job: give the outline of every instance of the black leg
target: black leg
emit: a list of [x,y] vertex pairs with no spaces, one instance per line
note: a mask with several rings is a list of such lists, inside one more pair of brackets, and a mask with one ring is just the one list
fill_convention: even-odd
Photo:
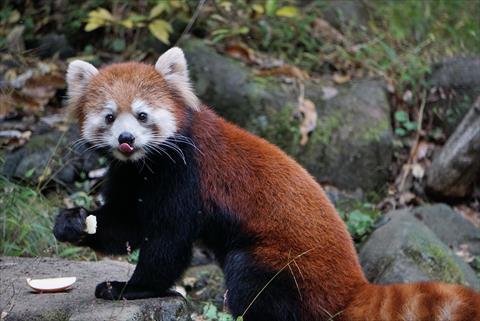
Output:
[[162,238],[154,239],[149,239],[141,245],[139,261],[131,278],[128,283],[115,281],[111,282],[104,282],[98,285],[95,292],[95,297],[109,300],[126,299],[132,300],[145,298],[178,295],[176,292],[168,290],[173,286],[175,281],[181,276],[183,272],[189,265],[192,253],[192,241],[187,241],[183,238],[175,237],[169,233],[165,233]]
[[[236,317],[243,315],[245,321],[296,321],[300,320],[299,313],[299,307],[300,303],[298,291],[295,286],[293,278],[289,272],[288,268],[276,276],[276,272],[260,267],[258,263],[254,262],[251,257],[247,252],[239,251],[233,251],[227,255],[224,267],[224,272],[228,291],[227,296],[227,304],[232,314]],[[272,281],[267,285],[270,280]]]

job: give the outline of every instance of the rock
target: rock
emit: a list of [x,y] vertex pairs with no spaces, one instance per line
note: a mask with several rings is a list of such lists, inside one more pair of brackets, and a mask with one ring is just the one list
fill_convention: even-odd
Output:
[[360,251],[360,260],[366,276],[371,282],[383,284],[413,282],[433,280],[466,285],[475,289],[480,290],[480,282],[472,269],[435,236],[435,234],[406,210],[388,212],[387,217],[390,221],[373,232]]
[[322,10],[324,19],[330,23],[334,27],[339,29],[358,28],[358,26],[362,26],[367,24],[368,20],[368,10],[363,1],[354,1],[336,0],[331,1],[327,1],[323,3],[323,10]]
[[472,56],[468,57],[459,56],[446,59],[433,65],[431,73],[427,79],[429,86],[433,88],[439,88],[444,93],[432,101],[427,107],[435,112],[438,119],[436,120],[442,127],[446,129],[447,134],[451,133],[460,122],[471,106],[476,98],[480,95],[480,56]]
[[205,302],[209,302],[215,304],[218,308],[222,308],[224,303],[224,296],[226,289],[224,283],[223,273],[220,267],[216,264],[210,264],[206,265],[191,267],[185,271],[184,275],[180,283],[187,291],[190,298],[192,297],[191,306],[194,311],[201,313]]
[[444,204],[437,204],[415,208],[410,212],[413,216],[422,222],[432,230],[438,238],[452,249],[458,249],[463,244],[467,244],[471,254],[476,255],[480,255],[480,229],[476,227],[469,221],[464,218],[450,207]]
[[77,126],[72,126],[65,133],[53,127],[43,125],[44,127],[39,126],[33,133],[27,144],[18,149],[6,154],[3,172],[5,176],[24,180],[28,182],[35,183],[40,179],[44,182],[50,178],[60,184],[66,186],[72,185],[79,177],[81,172],[87,172],[99,166],[98,160],[99,156],[95,151],[88,150],[84,144],[72,145],[79,137],[79,131]]
[[63,34],[50,33],[39,37],[38,41],[37,39],[32,46],[38,56],[42,59],[52,57],[57,53],[61,59],[64,59],[75,55],[75,51],[68,41],[66,36]]
[[6,47],[7,47],[9,52],[13,53],[20,54],[25,51],[25,45],[23,35],[25,30],[25,26],[23,25],[17,25],[10,31],[6,37],[5,41]]
[[426,189],[431,195],[455,198],[459,198],[468,196],[472,190],[475,182],[479,182],[480,170],[480,95],[476,101],[439,152],[435,154],[433,160],[426,173]]
[[[332,99],[325,101],[320,100],[316,97],[311,97],[318,109],[318,121],[316,129],[312,134],[308,143],[304,148],[299,150],[294,156],[321,182],[330,182],[341,188],[352,190],[358,187],[368,191],[381,189],[389,177],[389,168],[391,163],[393,146],[389,112],[389,106],[384,88],[381,82],[373,80],[358,80],[340,88],[339,93]],[[309,92],[317,93],[313,88]]]
[[220,115],[253,133],[260,135],[278,146],[295,158],[309,170],[319,181],[331,183],[343,189],[354,190],[358,188],[369,190],[382,188],[388,178],[393,148],[388,99],[382,83],[371,79],[356,81],[334,89],[339,92],[332,98],[324,100],[324,83],[310,81],[305,84],[305,96],[315,103],[318,116],[317,125],[305,147],[300,146],[299,121],[293,117],[297,111],[299,90],[295,82],[286,82],[276,77],[259,77],[241,62],[221,55],[198,39],[187,39],[181,45],[185,51],[196,91],[203,101],[214,108]]
[[[178,297],[157,298],[131,301],[118,301],[114,302],[96,299],[94,293],[96,284],[106,280],[127,280],[129,275],[133,272],[133,266],[127,263],[108,260],[97,262],[70,261],[51,258],[31,258],[1,257],[0,262],[0,270],[2,276],[0,280],[0,305],[7,314],[5,321],[41,320],[56,321],[101,321],[106,320],[127,321],[155,321],[172,321],[176,320],[185,321],[190,320],[186,302]],[[77,276],[77,281],[70,292],[46,294],[36,294],[31,292],[25,281],[25,277],[36,278],[61,277],[59,276]]]

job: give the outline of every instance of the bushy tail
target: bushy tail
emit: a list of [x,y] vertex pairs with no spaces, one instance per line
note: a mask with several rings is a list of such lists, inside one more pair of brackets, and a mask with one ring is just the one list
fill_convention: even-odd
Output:
[[369,284],[364,286],[341,315],[341,319],[347,321],[480,321],[480,294],[470,289],[461,286],[441,283],[424,282],[424,283],[386,285],[377,285]]

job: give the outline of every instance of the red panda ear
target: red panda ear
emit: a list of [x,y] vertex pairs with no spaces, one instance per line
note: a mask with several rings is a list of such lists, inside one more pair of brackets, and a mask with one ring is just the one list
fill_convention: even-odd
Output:
[[177,90],[187,106],[194,110],[199,110],[200,103],[192,89],[189,77],[187,63],[183,51],[177,47],[173,47],[160,56],[155,64],[155,68],[174,89]]
[[66,78],[68,88],[67,90],[67,94],[70,106],[74,108],[77,100],[83,95],[86,88],[91,79],[94,75],[98,74],[98,70],[92,65],[84,61],[79,60],[75,60],[69,64],[67,71]]

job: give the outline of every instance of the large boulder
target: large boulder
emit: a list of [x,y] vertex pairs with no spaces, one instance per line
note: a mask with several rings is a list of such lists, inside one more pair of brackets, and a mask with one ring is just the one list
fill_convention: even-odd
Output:
[[386,216],[389,220],[386,224],[374,231],[370,237],[360,250],[360,260],[367,278],[372,282],[382,284],[413,282],[433,280],[466,285],[475,289],[480,290],[480,281],[476,276],[474,271],[461,259],[457,256],[441,241],[435,235],[431,230],[417,219],[407,210],[389,212]]
[[[188,60],[195,89],[204,102],[211,106],[222,116],[248,130],[265,138],[280,147],[300,162],[321,182],[328,182],[344,189],[354,190],[358,188],[369,190],[380,189],[387,182],[393,147],[390,120],[389,105],[383,83],[372,79],[360,80],[338,87],[326,80],[305,82],[305,96],[314,102],[318,116],[317,125],[305,147],[300,145],[299,122],[293,116],[297,111],[299,90],[295,82],[287,82],[277,77],[260,77],[242,62],[220,55],[216,50],[197,39],[188,39],[182,43]],[[325,87],[338,94],[326,98]]]
[[432,67],[431,74],[428,76],[427,81],[430,87],[437,89],[436,94],[431,94],[430,101],[428,108],[435,111],[436,121],[445,128],[448,134],[452,133],[456,127],[470,108],[475,100],[480,94],[480,56],[455,56],[436,63]]
[[3,175],[9,178],[14,178],[35,184],[39,181],[46,184],[51,180],[56,182],[63,186],[72,186],[75,181],[81,176],[82,172],[87,173],[96,168],[100,167],[98,153],[90,149],[85,144],[77,143],[80,136],[78,126],[72,126],[67,129],[63,126],[55,127],[41,122],[34,130],[32,136],[25,146],[20,148],[6,154],[3,169]]
[[472,255],[480,255],[480,229],[464,218],[450,207],[444,204],[434,204],[436,205],[431,205],[414,208],[410,213],[416,218],[422,222],[432,230],[438,238],[452,249],[458,249],[463,245],[468,245],[468,249]]
[[[114,261],[88,262],[71,261],[49,258],[30,258],[0,257],[0,306],[2,310],[2,320],[9,321],[48,321],[102,321],[106,320],[127,321],[190,321],[186,301],[178,297],[158,298],[129,301],[107,301],[94,298],[94,290],[97,283],[108,280],[128,280],[129,276],[133,271],[133,266],[127,263]],[[26,278],[41,278],[76,276],[77,281],[69,292],[39,294],[33,293],[26,283]]]
[[336,28],[347,31],[351,28],[358,28],[367,25],[369,17],[368,9],[363,1],[330,0],[330,1],[321,2],[323,18]]

